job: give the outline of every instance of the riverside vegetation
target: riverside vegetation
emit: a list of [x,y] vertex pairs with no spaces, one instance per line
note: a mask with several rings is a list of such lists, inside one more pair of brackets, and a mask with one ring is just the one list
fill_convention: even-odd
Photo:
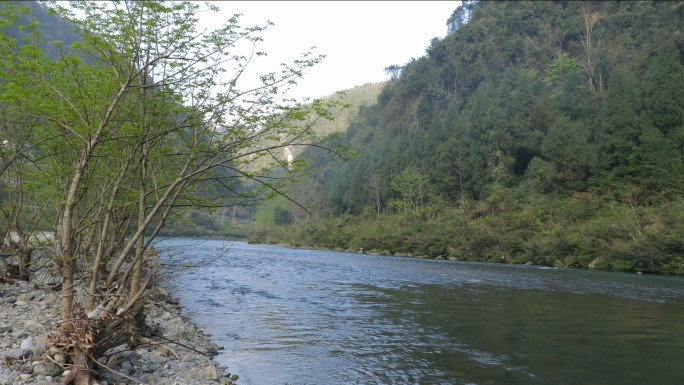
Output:
[[[13,257],[12,279],[35,280],[33,267],[39,260],[34,235],[43,230],[55,236],[44,240],[53,252],[42,256],[53,262],[59,301],[39,291],[33,296],[57,318],[51,331],[49,351],[64,358],[60,364],[68,371],[61,384],[92,385],[97,374],[108,368],[100,360],[111,357],[110,350],[128,343],[132,349],[145,342],[155,307],[150,302],[164,272],[156,268],[153,243],[169,221],[187,214],[192,207],[215,212],[253,204],[283,192],[287,177],[274,178],[272,168],[286,168],[286,147],[303,147],[318,141],[314,128],[320,121],[331,120],[344,104],[337,98],[302,102],[289,97],[289,91],[308,69],[324,58],[307,51],[275,71],[257,76],[257,85],[245,77],[249,66],[267,53],[260,51],[261,35],[271,24],[241,27],[238,15],[229,15],[222,26],[212,31],[199,26],[198,12],[218,12],[217,6],[192,2],[139,1],[85,2],[9,2],[0,2],[0,232],[3,254]],[[3,287],[3,297],[16,307],[25,306],[12,295],[17,287]],[[9,346],[23,345],[21,330],[11,327]],[[23,352],[12,351],[11,360],[26,358]],[[21,312],[13,307],[8,314],[18,316]]]
[[431,40],[423,57],[386,68],[391,78],[384,86],[374,104],[362,107],[343,133],[322,143],[339,143],[350,147],[357,155],[344,162],[312,148],[300,156],[308,159],[310,175],[291,187],[299,206],[281,198],[261,206],[248,239],[252,242],[283,243],[298,246],[479,261],[536,264],[664,274],[684,275],[684,24],[684,2],[583,1],[485,2],[464,1],[447,20],[448,36]]

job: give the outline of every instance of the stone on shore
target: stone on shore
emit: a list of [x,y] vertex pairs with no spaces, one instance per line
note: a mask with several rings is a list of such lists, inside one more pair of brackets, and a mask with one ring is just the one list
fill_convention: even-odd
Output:
[[[158,289],[145,309],[146,324],[168,338],[177,340],[207,354],[203,355],[161,339],[151,346],[142,346],[132,349],[128,343],[109,350],[101,360],[104,365],[113,369],[127,377],[99,367],[98,384],[120,385],[147,384],[189,385],[232,384],[231,375],[210,358],[222,348],[209,340],[198,327],[181,317],[178,302],[165,291]],[[59,296],[47,288],[23,281],[15,281],[11,283],[0,283],[0,384],[19,385],[55,385],[60,383],[66,372],[61,365],[67,363],[64,354],[54,347],[50,347],[48,338],[51,331],[59,327],[58,309],[60,305]]]
[[217,370],[215,366],[213,365],[207,365],[203,370],[202,377],[208,380],[217,380],[218,378]]

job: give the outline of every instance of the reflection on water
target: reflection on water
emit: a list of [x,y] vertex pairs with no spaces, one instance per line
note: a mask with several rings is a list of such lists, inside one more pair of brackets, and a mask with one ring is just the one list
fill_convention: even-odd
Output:
[[[180,273],[170,287],[190,316],[226,348],[217,359],[240,376],[240,385],[299,384],[633,384],[680,384],[684,374],[684,280],[675,278],[536,268],[532,267],[451,262],[292,249],[235,242],[230,244],[230,251],[210,264]],[[222,243],[215,240],[197,244],[187,239],[171,239],[162,243],[186,260],[216,254]]]

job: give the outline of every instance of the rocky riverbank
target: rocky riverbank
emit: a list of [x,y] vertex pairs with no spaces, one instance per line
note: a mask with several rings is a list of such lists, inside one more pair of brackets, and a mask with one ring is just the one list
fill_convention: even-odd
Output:
[[[162,289],[157,287],[145,307],[146,323],[154,329],[158,330],[163,337],[153,337],[140,347],[132,348],[127,344],[121,345],[107,352],[100,362],[112,369],[98,368],[100,385],[148,384],[171,385],[234,384],[238,378],[210,359],[222,348],[212,343],[197,326],[181,317],[178,302]],[[66,359],[58,350],[49,347],[49,334],[58,327],[60,302],[59,292],[33,281],[0,280],[0,385],[22,385],[26,384],[47,385],[58,384],[68,372],[68,368],[62,366]]]

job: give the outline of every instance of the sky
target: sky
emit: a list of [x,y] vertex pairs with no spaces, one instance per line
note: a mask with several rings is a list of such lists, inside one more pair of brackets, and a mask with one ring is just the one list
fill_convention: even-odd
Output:
[[290,96],[298,98],[318,98],[368,83],[381,82],[390,78],[383,69],[390,65],[403,65],[411,60],[425,55],[425,51],[434,37],[443,38],[447,32],[446,20],[461,3],[457,1],[218,1],[213,3],[222,9],[219,13],[206,12],[200,15],[200,27],[217,28],[234,14],[241,13],[240,26],[263,25],[267,20],[276,23],[263,34],[264,40],[259,49],[268,53],[268,57],[256,66],[262,73],[279,70],[279,63],[289,63],[314,46],[314,53],[327,55],[323,62],[308,70]]

